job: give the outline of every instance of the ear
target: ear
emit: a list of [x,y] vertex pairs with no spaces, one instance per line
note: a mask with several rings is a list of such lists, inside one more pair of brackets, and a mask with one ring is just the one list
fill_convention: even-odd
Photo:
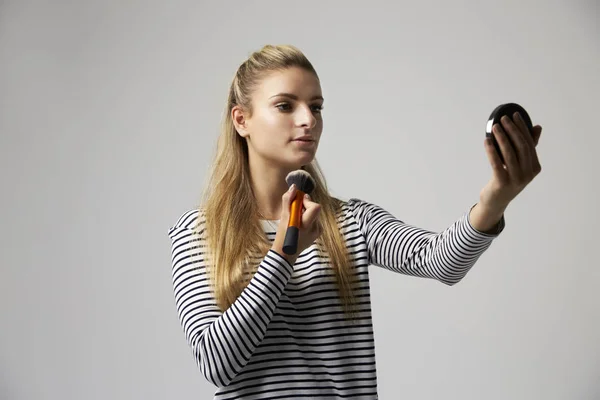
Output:
[[241,137],[246,138],[248,135],[248,129],[247,122],[244,111],[241,106],[237,105],[232,108],[231,115],[232,120],[236,130]]

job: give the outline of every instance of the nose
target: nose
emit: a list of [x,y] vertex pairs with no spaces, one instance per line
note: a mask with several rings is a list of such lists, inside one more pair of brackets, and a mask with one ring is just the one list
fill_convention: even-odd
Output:
[[317,120],[309,105],[305,107],[297,107],[297,124],[302,127],[307,127],[311,130],[316,124]]

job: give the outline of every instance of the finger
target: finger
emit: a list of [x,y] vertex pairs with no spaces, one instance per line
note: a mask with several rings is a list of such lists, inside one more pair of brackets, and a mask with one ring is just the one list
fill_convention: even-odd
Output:
[[302,216],[302,223],[303,227],[311,227],[318,217],[321,211],[321,205],[313,202],[306,205],[306,209]]
[[286,216],[285,217],[289,216],[290,208],[292,202],[295,198],[297,193],[297,190],[294,183],[289,188],[282,196],[282,216]]
[[305,205],[309,203],[314,203],[314,201],[312,201],[312,197],[308,194],[306,194],[305,193],[304,198],[303,204]]
[[519,163],[517,157],[515,150],[502,126],[497,122],[493,127],[493,133],[498,143],[505,161],[506,168],[510,176],[516,179],[520,179],[521,175]]
[[309,209],[315,206],[316,205],[320,205],[312,200],[308,194],[305,194],[304,197],[303,202],[303,206],[307,209]]
[[524,143],[526,158],[521,165],[521,167],[524,172],[526,176],[530,176],[535,168],[536,161],[535,156],[535,145],[532,137],[533,133],[531,132],[518,112],[515,112],[513,115],[514,123],[518,128],[524,141]]
[[283,198],[283,199],[288,201],[288,203],[292,203],[290,202],[295,198],[297,191],[296,185],[294,184],[292,184],[288,189],[288,191],[284,193]]
[[509,136],[510,140],[513,144],[516,154],[519,165],[522,168],[531,168],[531,159],[527,145],[525,139],[525,135],[530,133],[522,132],[509,116],[503,116],[501,119],[501,123],[504,129],[504,132]]
[[303,203],[302,208],[303,206],[303,212],[305,211],[307,207],[307,203],[311,202],[311,199],[309,194],[307,193],[306,192],[303,198]]
[[521,116],[518,112],[514,112],[513,119],[515,123],[522,133],[524,139],[530,150],[534,148],[535,146],[533,138],[533,131],[530,131],[525,122]]
[[504,182],[508,177],[508,173],[504,168],[504,164],[500,158],[491,138],[487,138],[484,140],[484,144],[489,161],[492,168],[493,174],[498,177],[499,181]]
[[[521,116],[517,111],[514,115],[515,122],[524,133],[524,137],[526,141],[530,156],[531,162],[531,168],[529,171],[533,173],[534,176],[538,174],[541,170],[541,166],[539,160],[536,149],[537,144],[539,141],[539,137],[541,133],[541,126],[537,125],[533,127],[531,131],[528,128]],[[525,132],[530,133],[525,135]]]

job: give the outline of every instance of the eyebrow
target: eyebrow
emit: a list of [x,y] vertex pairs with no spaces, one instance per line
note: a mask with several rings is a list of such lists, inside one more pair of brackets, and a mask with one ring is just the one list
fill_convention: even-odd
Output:
[[[286,97],[290,98],[294,100],[298,100],[298,96],[295,95],[290,93],[279,93],[275,95],[270,97],[270,98],[279,97]],[[310,99],[313,100],[323,100],[324,102],[324,98],[322,96],[318,95]]]

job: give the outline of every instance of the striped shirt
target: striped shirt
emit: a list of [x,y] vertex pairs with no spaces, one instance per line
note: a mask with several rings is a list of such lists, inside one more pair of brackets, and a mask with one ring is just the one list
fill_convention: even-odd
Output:
[[[241,294],[224,313],[219,310],[210,289],[205,266],[202,239],[193,228],[204,221],[201,210],[186,211],[169,230],[172,247],[172,280],[178,317],[195,362],[203,376],[217,387],[214,399],[377,399],[376,363],[370,297],[369,265],[375,265],[402,274],[433,279],[450,286],[460,281],[504,228],[504,216],[493,234],[477,231],[469,221],[469,210],[444,231],[436,233],[406,224],[375,204],[353,198],[344,203],[338,220],[356,269],[359,285],[356,293],[359,307],[358,319],[354,324],[345,320],[335,284],[335,278],[325,259],[318,256],[315,243],[299,255],[293,266],[273,249],[255,263],[258,268]],[[262,220],[268,239],[274,240],[276,229]]]

